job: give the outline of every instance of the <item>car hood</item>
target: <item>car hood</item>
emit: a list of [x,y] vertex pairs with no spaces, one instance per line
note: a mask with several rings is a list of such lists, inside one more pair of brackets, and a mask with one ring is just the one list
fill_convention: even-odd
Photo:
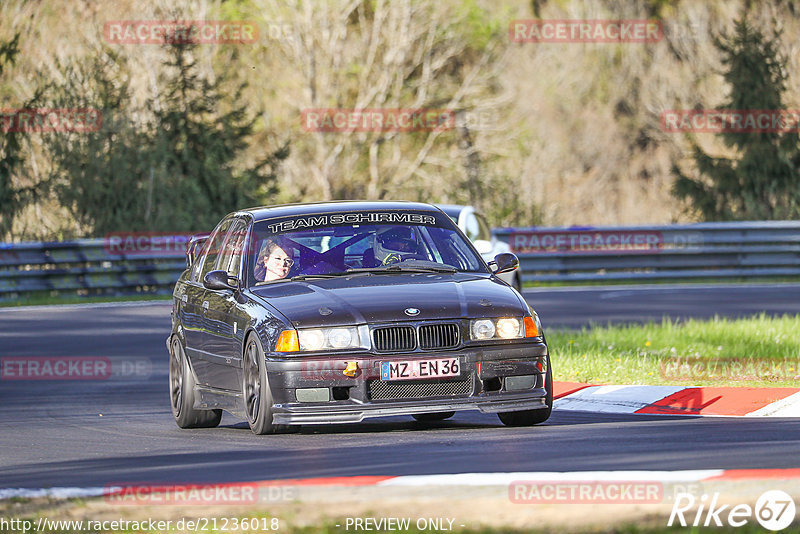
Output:
[[[330,326],[338,325],[478,317],[521,316],[527,309],[516,292],[501,282],[486,275],[463,273],[450,274],[384,274],[368,276],[357,276],[276,283],[252,289],[253,294],[263,300],[289,319],[295,327]],[[404,312],[411,307],[420,312],[412,317]]]

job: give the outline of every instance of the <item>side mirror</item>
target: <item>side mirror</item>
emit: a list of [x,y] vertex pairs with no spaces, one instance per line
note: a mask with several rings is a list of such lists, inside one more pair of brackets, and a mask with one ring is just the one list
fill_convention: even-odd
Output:
[[[231,290],[236,291],[238,288],[238,279],[228,275],[227,271],[221,270],[214,270],[206,274],[203,280],[203,284],[205,288],[213,290]],[[235,281],[232,285],[231,281]]]
[[512,253],[501,253],[495,256],[494,260],[490,262],[490,266],[494,265],[493,270],[493,274],[498,274],[512,271],[517,269],[519,265],[519,261],[516,255]]

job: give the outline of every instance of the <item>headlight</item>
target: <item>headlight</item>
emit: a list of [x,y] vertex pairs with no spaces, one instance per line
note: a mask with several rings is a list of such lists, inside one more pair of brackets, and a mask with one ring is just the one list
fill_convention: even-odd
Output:
[[481,319],[472,321],[471,329],[472,339],[478,340],[489,339],[495,336],[495,326],[492,320],[486,319]]
[[297,330],[299,344],[298,351],[337,350],[363,348],[369,348],[369,341],[368,329],[365,325],[361,327],[345,327],[302,329]]
[[352,332],[356,329],[342,328],[332,329],[329,331],[328,338],[329,345],[333,348],[340,349],[352,346],[353,339],[357,339],[357,333]]
[[300,330],[298,333],[300,350],[307,350],[314,351],[322,349],[325,344],[325,334],[322,330],[316,329],[310,329],[308,330]]
[[497,336],[506,339],[522,337],[520,329],[521,325],[521,321],[516,318],[502,318],[497,321]]
[[526,337],[526,326],[522,317],[505,317],[494,319],[476,319],[471,321],[470,330],[472,340],[501,339],[513,339]]

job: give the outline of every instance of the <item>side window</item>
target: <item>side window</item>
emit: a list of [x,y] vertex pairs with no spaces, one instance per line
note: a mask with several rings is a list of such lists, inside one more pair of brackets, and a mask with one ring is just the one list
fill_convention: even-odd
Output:
[[243,252],[243,245],[246,237],[248,226],[247,221],[243,219],[237,219],[232,225],[223,249],[223,254],[219,264],[219,268],[226,270],[229,276],[239,277],[239,268],[241,264]]
[[204,257],[198,279],[201,283],[207,273],[214,270],[217,260],[221,251],[225,236],[233,220],[231,217],[222,221],[210,236],[206,242],[204,249],[205,256]]
[[205,252],[207,240],[201,244],[197,245],[198,249],[195,253],[195,260],[192,266],[191,280],[195,282],[198,281],[200,271],[204,262]]
[[478,226],[478,234],[477,239],[480,240],[491,241],[492,237],[490,228],[485,218],[481,215],[475,214]]
[[465,232],[464,232],[469,239],[474,242],[478,238],[480,230],[478,220],[474,213],[470,213],[467,217],[465,221]]
[[469,258],[471,253],[466,247],[466,242],[454,232],[450,232],[437,228],[432,228],[431,232],[437,245],[437,251],[443,263],[454,267],[461,270],[470,270],[472,266],[467,258]]

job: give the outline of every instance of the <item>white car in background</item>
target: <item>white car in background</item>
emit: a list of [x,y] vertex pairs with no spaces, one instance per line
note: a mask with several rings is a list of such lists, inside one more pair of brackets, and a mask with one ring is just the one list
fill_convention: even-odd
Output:
[[[493,260],[496,255],[500,253],[510,252],[509,244],[496,238],[483,215],[477,211],[471,206],[438,204],[437,206],[449,216],[472,242],[476,249],[487,263]],[[516,289],[521,292],[521,269],[519,268],[511,272],[503,273],[497,276]]]

